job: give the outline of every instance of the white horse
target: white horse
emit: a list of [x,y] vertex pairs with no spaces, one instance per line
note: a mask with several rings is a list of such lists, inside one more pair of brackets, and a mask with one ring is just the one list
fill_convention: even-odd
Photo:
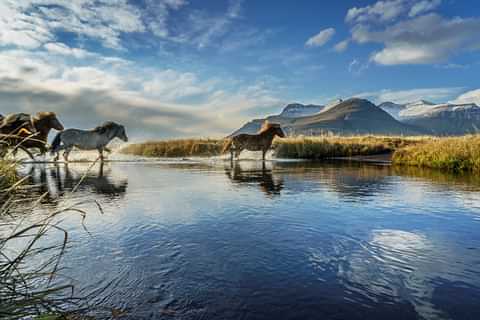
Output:
[[51,153],[52,155],[56,154],[55,161],[58,161],[59,157],[59,153],[61,150],[65,150],[63,154],[65,161],[68,162],[68,156],[74,147],[84,150],[98,150],[102,162],[104,158],[103,151],[111,152],[106,146],[108,143],[116,137],[126,142],[128,141],[124,126],[118,124],[113,122],[106,122],[102,125],[90,130],[68,129],[57,134],[52,143],[51,148]]

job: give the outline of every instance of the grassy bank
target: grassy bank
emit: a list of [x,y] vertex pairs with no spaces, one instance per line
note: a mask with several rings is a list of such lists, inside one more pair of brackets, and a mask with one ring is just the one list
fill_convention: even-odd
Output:
[[[346,137],[336,136],[323,136],[321,137],[300,137],[280,139],[275,139],[273,145],[276,151],[276,157],[283,158],[322,159],[336,157],[344,157],[362,155],[373,155],[389,153],[401,147],[422,141],[426,137],[397,137],[363,136]],[[224,140],[208,139],[180,139],[176,140],[167,140],[151,141],[143,143],[131,144],[121,150],[121,153],[141,156],[154,157],[177,157],[200,156],[213,156],[220,155],[223,145]]]
[[[460,137],[433,137],[425,136],[421,137],[359,136],[344,137],[340,136],[294,137],[274,140],[273,144],[276,158],[304,159],[317,160],[342,157],[370,156],[394,153],[392,160],[394,164],[434,168],[456,172],[465,171],[473,171],[480,172],[480,135],[469,135]],[[219,156],[223,145],[223,140],[207,139],[181,139],[177,140],[151,141],[144,143],[132,144],[123,149],[123,153],[142,156],[161,157]]]
[[480,135],[469,135],[460,137],[431,138],[420,143],[408,146],[397,150],[393,156],[393,163],[397,165],[405,165],[421,167],[426,167],[451,171],[456,172],[480,172]]
[[150,141],[142,143],[131,144],[121,150],[122,153],[140,156],[153,157],[176,157],[199,156],[212,156],[219,155],[223,146],[223,140],[207,139],[179,139],[175,140],[170,140]]
[[278,139],[274,141],[274,146],[276,150],[276,156],[280,158],[307,159],[318,160],[338,157],[367,156],[390,153],[398,149],[409,145],[416,144],[428,138],[425,137],[399,137],[365,136],[354,136],[350,137],[336,136],[324,136],[320,137],[298,137],[282,139]]

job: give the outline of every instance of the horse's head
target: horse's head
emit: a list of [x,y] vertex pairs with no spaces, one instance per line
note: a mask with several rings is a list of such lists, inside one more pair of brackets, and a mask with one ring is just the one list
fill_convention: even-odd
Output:
[[[35,126],[37,130],[44,129],[54,129],[58,131],[63,131],[64,127],[58,119],[55,113],[53,112],[40,112],[38,113],[37,113],[33,120]],[[43,128],[41,128],[37,127],[39,126]]]
[[123,141],[126,142],[128,142],[128,137],[126,133],[125,127],[122,125],[118,125],[117,130],[116,137],[117,137]]
[[285,137],[285,133],[284,132],[281,128],[280,124],[272,123],[265,121],[259,133],[268,132],[272,133],[272,134],[280,137],[283,138]]
[[126,131],[124,126],[111,121],[109,121],[94,129],[96,131],[100,133],[101,134],[107,134],[107,133],[111,134],[112,139],[116,137],[120,139],[125,142],[128,142],[128,138],[126,134]]

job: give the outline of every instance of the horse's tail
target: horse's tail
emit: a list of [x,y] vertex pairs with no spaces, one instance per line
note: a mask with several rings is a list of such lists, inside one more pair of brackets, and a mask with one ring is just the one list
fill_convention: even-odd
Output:
[[55,137],[51,145],[50,150],[51,155],[54,155],[57,151],[57,150],[61,143],[61,136],[62,132],[59,132]]
[[225,140],[221,153],[222,154],[223,154],[230,150],[231,146],[232,146],[233,140],[232,138],[229,138]]

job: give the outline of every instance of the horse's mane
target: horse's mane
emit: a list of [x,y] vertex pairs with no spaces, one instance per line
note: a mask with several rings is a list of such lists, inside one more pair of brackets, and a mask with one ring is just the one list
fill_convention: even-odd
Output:
[[280,124],[274,123],[270,123],[267,121],[265,121],[262,126],[258,133],[259,134],[266,132],[273,128],[280,128]]
[[56,117],[56,114],[53,112],[39,112],[35,115],[35,119],[37,120],[41,120],[49,118],[52,119]]
[[111,128],[118,127],[119,125],[112,121],[109,121],[105,122],[101,125],[94,128],[92,131],[97,132],[105,132],[105,130]]

